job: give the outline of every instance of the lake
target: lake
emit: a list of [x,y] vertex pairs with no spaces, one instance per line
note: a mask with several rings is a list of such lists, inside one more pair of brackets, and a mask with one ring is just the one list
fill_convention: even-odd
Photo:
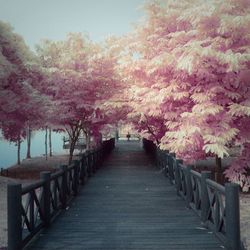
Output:
[[[11,143],[5,140],[1,137],[0,138],[0,168],[6,168],[17,163],[17,148],[14,143]],[[40,156],[44,155],[45,153],[45,131],[35,131],[37,132],[33,132],[31,144],[31,157]],[[52,132],[52,144],[53,154],[63,154],[67,152],[67,151],[63,149],[63,139],[64,133],[58,133]],[[21,145],[21,160],[25,158],[26,157],[27,147],[26,141],[24,141]]]

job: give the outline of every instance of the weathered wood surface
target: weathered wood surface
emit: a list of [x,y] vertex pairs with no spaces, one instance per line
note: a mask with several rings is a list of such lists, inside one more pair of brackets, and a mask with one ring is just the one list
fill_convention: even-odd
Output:
[[192,210],[187,209],[183,200],[177,196],[174,187],[170,185],[168,180],[159,171],[145,154],[140,146],[139,142],[120,142],[105,164],[87,184],[81,191],[80,195],[75,199],[69,208],[53,223],[49,229],[43,232],[39,238],[27,249],[66,250],[83,250],[87,249],[98,250],[126,250],[130,249],[175,250],[212,250],[221,249],[221,244],[212,233],[202,227],[199,219]]

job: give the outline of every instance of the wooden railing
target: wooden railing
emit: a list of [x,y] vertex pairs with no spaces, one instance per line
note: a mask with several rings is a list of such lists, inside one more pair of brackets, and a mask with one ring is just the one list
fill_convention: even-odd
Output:
[[170,183],[176,187],[177,195],[181,196],[186,202],[186,207],[193,209],[200,218],[203,225],[213,231],[226,247],[231,250],[239,250],[244,249],[241,241],[240,234],[239,196],[239,185],[232,183],[226,183],[224,187],[211,179],[211,171],[205,171],[200,173],[193,170],[191,166],[184,165],[182,159],[176,159],[175,153],[171,153],[159,149],[150,141],[143,139],[143,145],[146,152],[151,153],[155,156],[158,167],[163,171],[165,176],[169,179]]
[[85,152],[80,158],[79,160],[75,160],[70,166],[65,165],[61,166],[59,171],[52,174],[46,171],[40,174],[40,180],[39,180],[32,184],[24,187],[20,184],[9,184],[7,198],[8,196],[8,250],[18,250],[23,249],[40,230],[49,226],[62,209],[66,209],[73,197],[77,196],[81,185],[84,185],[89,177],[93,175],[101,165],[104,157],[108,155],[115,146],[115,139],[111,139],[102,143],[102,147],[98,149]]

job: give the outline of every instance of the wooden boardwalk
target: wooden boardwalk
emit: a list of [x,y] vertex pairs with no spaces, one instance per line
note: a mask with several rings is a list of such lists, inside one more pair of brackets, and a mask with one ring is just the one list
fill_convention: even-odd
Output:
[[186,250],[214,250],[221,249],[221,244],[213,234],[201,226],[199,218],[190,210],[185,207],[185,202],[177,195],[174,187],[170,185],[168,180],[159,171],[145,154],[138,142],[120,142],[103,167],[89,181],[67,210],[60,215],[48,230],[43,231],[39,238],[27,249],[66,250],[85,250],[89,249],[96,250],[127,250],[131,249],[136,250],[177,250],[181,249]]

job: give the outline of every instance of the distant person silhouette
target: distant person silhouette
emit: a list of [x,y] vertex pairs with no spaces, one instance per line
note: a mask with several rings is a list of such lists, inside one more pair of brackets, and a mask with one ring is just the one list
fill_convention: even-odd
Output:
[[131,137],[130,133],[128,131],[126,138],[127,136],[127,141],[130,141],[130,137]]

